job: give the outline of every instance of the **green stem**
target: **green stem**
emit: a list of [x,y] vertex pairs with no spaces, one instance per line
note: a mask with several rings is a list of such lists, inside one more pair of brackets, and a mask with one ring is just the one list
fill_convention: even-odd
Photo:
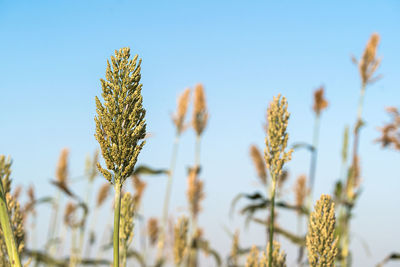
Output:
[[165,196],[164,203],[162,221],[162,225],[159,244],[158,249],[158,258],[160,259],[162,256],[165,243],[166,233],[167,224],[169,208],[169,204],[171,196],[173,177],[175,169],[176,163],[179,144],[179,134],[177,133],[174,140],[172,153],[171,158],[170,167],[168,173],[168,179]]
[[353,167],[358,153],[359,135],[360,129],[359,125],[362,121],[362,114],[364,102],[366,86],[364,83],[361,88],[360,94],[358,107],[357,112],[357,119],[355,125],[354,134],[353,153]]
[[115,186],[114,184],[115,192],[115,200],[114,217],[114,221],[113,240],[113,267],[119,267],[119,234],[120,216],[121,196],[121,185],[117,178],[116,180],[115,178]]
[[57,194],[55,202],[53,202],[53,209],[49,227],[47,244],[46,245],[46,249],[48,249],[51,256],[55,253],[54,237],[57,231],[58,214],[60,203],[61,205],[61,192],[57,190]]
[[72,230],[71,241],[70,258],[69,267],[75,267],[77,262],[76,256],[77,258],[76,251],[76,231],[77,231],[75,227],[74,227],[70,230]]
[[8,211],[6,199],[4,192],[4,189],[0,178],[0,187],[1,185],[0,192],[0,224],[3,231],[3,237],[6,244],[6,246],[9,258],[9,262],[10,262],[12,267],[19,267],[22,265],[21,264],[15,239],[12,229],[11,222]]
[[[200,166],[200,159],[201,139],[201,135],[196,135],[195,154],[195,171],[197,171]],[[195,249],[191,249],[190,251],[189,260],[188,265],[189,263],[189,267],[196,267],[197,265],[197,257],[198,259],[197,250]],[[192,232],[189,245],[190,244],[194,241],[194,236],[196,235],[197,229],[197,217],[196,219],[193,213],[192,216]]]
[[314,125],[313,138],[312,147],[313,145],[312,157],[310,163],[309,177],[310,179],[310,195],[312,201],[312,195],[315,182],[316,169],[317,163],[318,146],[319,138],[320,120],[320,116],[318,113],[315,118]]
[[272,264],[273,245],[274,225],[274,217],[275,201],[276,181],[276,177],[272,177],[272,181],[271,200],[270,219],[270,223],[269,230],[270,228],[269,239],[269,250],[268,263],[268,267],[273,267]]
[[[88,218],[85,218],[85,220],[82,226],[80,226],[79,248],[80,254],[79,258],[82,259],[83,248],[84,244],[84,238],[86,230],[86,219]],[[85,203],[89,208],[89,202],[91,199],[93,184],[94,183],[89,180],[87,185],[86,198]],[[86,254],[87,256],[89,255],[87,254]]]

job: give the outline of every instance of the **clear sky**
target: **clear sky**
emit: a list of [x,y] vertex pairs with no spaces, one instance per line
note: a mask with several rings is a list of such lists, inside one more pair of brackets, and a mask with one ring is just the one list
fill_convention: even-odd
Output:
[[[333,185],[339,174],[341,139],[344,126],[354,124],[360,84],[357,68],[350,61],[350,55],[360,56],[371,33],[378,32],[382,39],[377,53],[383,57],[379,71],[384,78],[367,89],[364,118],[367,123],[361,134],[363,193],[356,208],[353,228],[354,266],[372,266],[391,252],[400,249],[400,215],[398,205],[400,201],[399,153],[382,149],[372,141],[380,135],[376,128],[389,119],[384,110],[385,106],[399,106],[400,63],[400,3],[395,1],[201,1],[0,1],[0,153],[13,156],[13,183],[27,185],[34,183],[39,195],[48,195],[53,188],[48,182],[53,176],[60,149],[68,147],[71,153],[70,177],[82,175],[86,155],[93,152],[98,146],[94,138],[95,95],[101,95],[100,78],[104,76],[107,61],[115,49],[128,46],[143,59],[142,74],[144,105],[147,110],[148,131],[152,134],[138,161],[157,167],[168,167],[174,132],[170,117],[175,108],[177,95],[184,89],[200,82],[205,86],[211,119],[204,135],[202,150],[203,177],[205,181],[206,199],[199,223],[206,228],[205,234],[225,256],[231,244],[222,227],[243,229],[243,220],[237,214],[232,221],[228,216],[230,202],[237,193],[260,190],[248,152],[250,144],[264,145],[263,125],[267,106],[274,95],[281,93],[287,97],[291,114],[289,126],[290,142],[311,141],[313,115],[311,110],[313,89],[325,84],[329,108],[322,116],[319,159],[315,195],[332,192]],[[172,211],[177,216],[185,207],[186,167],[193,163],[194,137],[193,130],[183,134],[172,200]],[[146,177],[149,184],[145,196],[143,209],[145,216],[160,215],[166,179]],[[292,201],[292,184],[297,176],[308,171],[309,155],[303,151],[294,153],[290,168],[291,177],[287,185],[285,200]],[[264,243],[264,230],[251,225],[247,231],[241,230],[243,246]],[[284,226],[295,227],[292,216],[283,215],[279,221]],[[292,263],[296,252],[287,242],[282,241]],[[366,254],[363,245],[365,240],[371,253]]]

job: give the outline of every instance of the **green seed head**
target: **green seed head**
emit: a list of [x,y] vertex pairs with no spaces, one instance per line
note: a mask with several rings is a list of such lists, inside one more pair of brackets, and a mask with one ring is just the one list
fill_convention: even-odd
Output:
[[95,116],[96,128],[95,136],[101,147],[101,152],[106,164],[107,170],[102,168],[100,164],[97,164],[99,170],[110,183],[123,184],[127,177],[132,174],[138,156],[145,142],[144,140],[146,132],[145,114],[145,110],[142,105],[142,100],[140,78],[141,62],[136,55],[130,60],[130,48],[123,48],[115,51],[115,56],[111,56],[111,63],[107,61],[106,79],[101,79],[103,103],[96,97],[96,108],[97,116]]

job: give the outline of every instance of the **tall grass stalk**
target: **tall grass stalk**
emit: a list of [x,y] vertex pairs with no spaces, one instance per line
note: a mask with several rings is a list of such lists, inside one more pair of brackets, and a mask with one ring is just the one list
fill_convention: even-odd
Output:
[[314,124],[313,135],[312,144],[313,148],[311,157],[309,173],[310,185],[309,184],[310,192],[310,197],[312,201],[313,190],[315,182],[316,169],[317,165],[318,151],[319,136],[320,128],[320,115],[316,113]]
[[265,149],[265,159],[267,167],[269,170],[272,182],[270,194],[271,201],[269,229],[270,229],[269,238],[269,249],[268,266],[272,267],[274,228],[275,196],[276,194],[276,187],[277,181],[282,173],[283,166],[286,162],[290,161],[292,152],[293,150],[286,151],[288,140],[288,134],[286,131],[290,115],[287,109],[287,102],[285,97],[282,98],[280,94],[276,97],[274,97],[267,110],[267,135],[265,139],[266,148]]
[[186,128],[185,123],[185,118],[189,102],[190,93],[190,89],[185,89],[182,94],[178,97],[177,104],[177,109],[176,113],[172,117],[173,122],[176,128],[176,132],[174,141],[173,145],[171,159],[168,174],[168,179],[165,196],[164,203],[162,218],[162,223],[160,236],[158,244],[158,261],[160,261],[163,255],[166,238],[167,220],[168,222],[169,205],[172,189],[173,178],[175,170],[178,152],[180,137]]
[[113,265],[114,267],[118,267],[119,265],[119,233],[120,217],[121,197],[121,185],[117,182],[114,186],[115,193],[114,200],[114,218],[113,239]]
[[315,114],[314,127],[313,131],[312,144],[312,151],[310,164],[309,175],[309,191],[310,189],[309,197],[310,201],[309,202],[309,210],[311,210],[313,196],[313,192],[315,181],[317,163],[318,153],[319,138],[320,128],[320,119],[322,111],[328,107],[328,103],[324,96],[324,86],[319,87],[314,93],[314,99],[313,110]]
[[95,136],[100,145],[102,154],[106,164],[107,169],[105,169],[97,162],[98,169],[109,182],[114,185],[115,193],[114,223],[113,238],[113,267],[119,267],[119,231],[121,196],[121,188],[126,179],[132,175],[139,154],[145,143],[144,139],[146,134],[145,111],[142,104],[143,98],[141,94],[142,84],[139,83],[141,76],[141,62],[136,54],[133,59],[130,59],[130,48],[123,48],[115,51],[115,56],[111,56],[111,63],[107,61],[106,80],[101,79],[103,103],[96,96],[96,108],[97,116],[95,116],[96,128]]
[[162,219],[162,224],[159,243],[158,250],[158,259],[162,258],[164,248],[166,240],[166,232],[168,220],[169,204],[171,196],[172,189],[173,177],[175,170],[178,152],[179,144],[179,136],[178,133],[175,137],[173,145],[171,158],[170,165],[168,173],[168,179],[165,196],[164,203]]

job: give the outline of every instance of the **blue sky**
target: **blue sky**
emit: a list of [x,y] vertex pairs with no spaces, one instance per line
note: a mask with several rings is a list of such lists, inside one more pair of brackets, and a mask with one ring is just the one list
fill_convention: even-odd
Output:
[[[265,111],[273,96],[281,93],[287,97],[291,114],[289,126],[290,143],[311,140],[313,117],[311,110],[313,89],[325,84],[329,107],[322,117],[320,156],[317,172],[316,193],[330,193],[339,173],[341,138],[344,126],[354,124],[360,81],[357,70],[350,60],[351,55],[360,56],[371,33],[378,32],[382,39],[377,53],[383,57],[379,71],[384,78],[367,89],[364,116],[367,124],[362,132],[360,149],[362,154],[363,194],[355,211],[353,248],[355,267],[376,263],[388,253],[400,248],[399,213],[399,153],[382,149],[372,141],[380,135],[376,128],[389,119],[384,110],[385,105],[399,106],[400,18],[400,4],[396,1],[301,1],[247,1],[203,1],[199,2],[177,1],[0,1],[0,71],[1,75],[0,92],[0,153],[13,156],[13,176],[16,184],[34,184],[41,195],[46,195],[52,188],[47,181],[53,177],[60,150],[67,146],[71,152],[71,177],[78,176],[83,172],[85,156],[98,147],[93,136],[95,107],[94,96],[101,93],[99,78],[104,77],[106,62],[115,49],[128,46],[143,59],[142,74],[144,105],[147,110],[148,131],[152,133],[138,161],[158,167],[168,167],[174,132],[170,117],[175,108],[177,95],[184,89],[200,82],[205,86],[210,113],[210,121],[204,136],[202,151],[203,174],[207,195],[200,221],[206,228],[206,234],[221,252],[226,253],[230,246],[229,238],[221,231],[223,224],[232,229],[244,226],[239,216],[230,221],[227,216],[231,199],[239,192],[260,190],[248,152],[250,143],[263,147]],[[185,206],[185,168],[193,163],[194,137],[193,130],[183,134],[174,186],[172,211],[177,215]],[[143,209],[146,216],[160,214],[166,179],[149,178]],[[290,168],[291,176],[285,199],[292,200],[291,186],[297,175],[308,172],[309,158],[305,151],[294,153]],[[246,233],[242,231],[243,245],[264,243],[258,227],[250,227]],[[371,256],[367,257],[359,240],[361,235],[370,246]],[[283,215],[281,224],[293,227],[292,217]],[[287,253],[295,253],[288,243],[284,243]]]

